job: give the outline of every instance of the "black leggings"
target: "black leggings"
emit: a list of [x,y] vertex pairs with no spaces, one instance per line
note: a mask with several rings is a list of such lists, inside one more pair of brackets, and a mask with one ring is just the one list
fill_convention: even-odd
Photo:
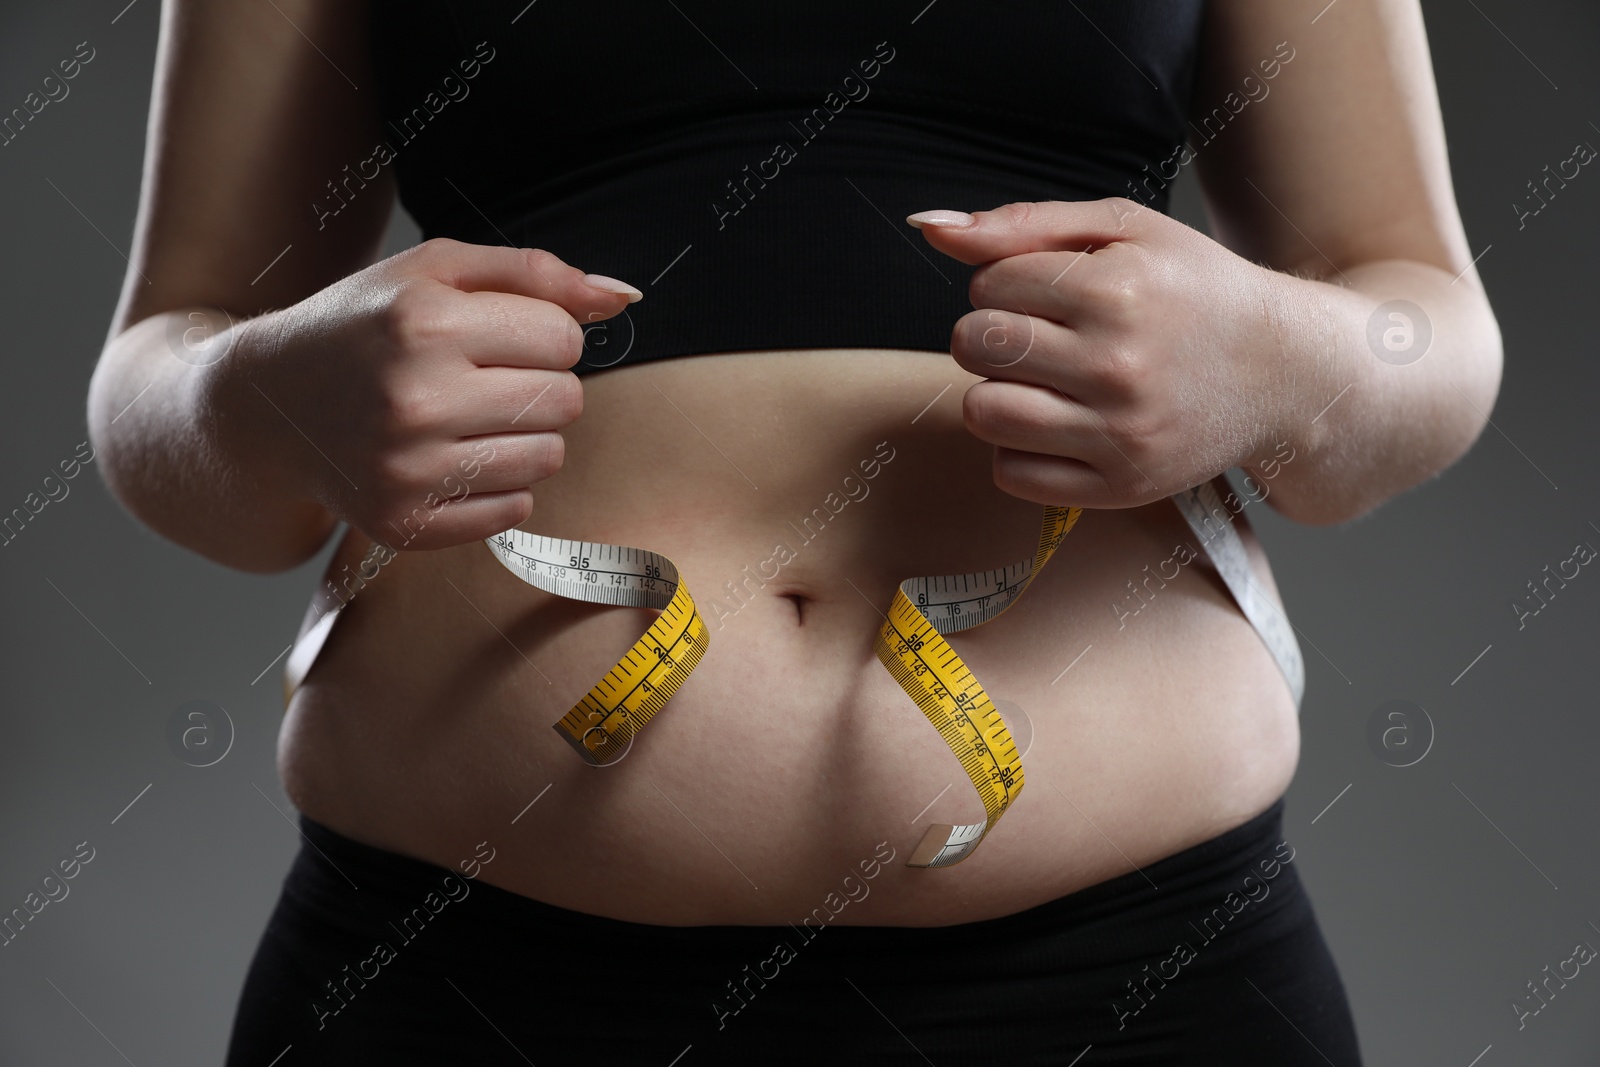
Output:
[[616,921],[551,906],[417,860],[359,843],[301,817],[307,839],[289,872],[246,979],[227,1060],[228,1067],[372,1064],[700,1067],[711,1064],[869,1064],[1097,1067],[1104,1064],[1358,1067],[1361,1058],[1345,993],[1281,832],[1282,798],[1267,811],[1229,832],[1124,875],[1008,917],[943,927],[775,926],[664,927]]

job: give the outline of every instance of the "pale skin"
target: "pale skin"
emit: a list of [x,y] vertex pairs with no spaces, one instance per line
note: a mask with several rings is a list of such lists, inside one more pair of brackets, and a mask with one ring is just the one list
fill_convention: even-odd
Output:
[[[635,294],[546,250],[513,250],[439,240],[374,263],[394,191],[388,170],[324,230],[308,208],[323,181],[376,140],[361,4],[167,4],[133,262],[89,395],[89,421],[103,476],[126,508],[154,530],[223,565],[270,574],[310,559],[340,521],[403,549],[354,603],[286,716],[279,752],[287,790],[301,810],[354,837],[452,866],[492,830],[507,841],[485,879],[558,905],[647,922],[791,922],[883,839],[907,855],[925,821],[970,821],[976,805],[958,782],[911,826],[911,817],[952,780],[953,758],[870,654],[879,609],[900,578],[996,567],[1025,555],[1043,502],[1092,508],[1026,596],[1000,620],[955,639],[966,662],[1028,710],[1035,733],[1024,797],[972,859],[945,872],[910,871],[893,862],[838,922],[933,924],[1002,915],[1146,864],[1246,820],[1284,791],[1299,753],[1295,710],[1270,658],[1203,563],[1190,565],[1124,626],[1105,606],[1186,534],[1166,496],[1238,465],[1271,487],[1265,503],[1305,524],[1346,522],[1450,466],[1480,434],[1500,383],[1501,342],[1456,210],[1420,13],[1413,0],[1343,0],[1320,19],[1276,0],[1210,2],[1195,108],[1210,109],[1286,39],[1296,57],[1195,161],[1217,240],[1126,200],[925,206],[921,240],[979,269],[947,355],[871,349],[690,357],[574,377],[582,325],[618,314]],[[695,674],[617,768],[582,768],[548,727],[648,625],[649,612],[577,606],[523,586],[477,542],[508,527],[654,548],[674,558],[699,597],[770,552],[776,526],[809,509],[881,439],[897,448],[873,492],[721,631]],[[1366,342],[1368,315],[1393,298],[1423,307],[1434,331],[1428,355],[1403,367],[1376,359]],[[389,531],[487,443],[470,491],[403,545]],[[167,338],[199,323],[215,358],[175,359]],[[762,487],[755,492],[682,423],[704,424]],[[616,445],[618,424],[658,458],[648,479]],[[1264,552],[1239,518],[1260,586],[1275,593]],[[955,517],[929,500],[955,487],[972,502]],[[549,782],[549,794],[512,828],[509,819]],[[363,88],[357,93],[305,39]],[[910,416],[954,383],[913,427]]]

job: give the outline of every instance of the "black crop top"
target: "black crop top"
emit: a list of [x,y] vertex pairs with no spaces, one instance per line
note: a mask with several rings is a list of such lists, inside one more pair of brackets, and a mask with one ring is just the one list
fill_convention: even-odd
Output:
[[[647,293],[622,315],[590,327],[577,373],[686,354],[785,348],[878,347],[947,352],[953,322],[971,309],[966,286],[974,269],[934,251],[903,217],[923,209],[981,210],[1009,202],[1125,195],[1183,140],[1204,0],[1070,0],[729,2],[725,0],[440,2],[372,0],[371,42],[382,102],[385,142],[347,172],[317,212],[330,216],[384,165],[394,167],[402,202],[427,236],[547,249],[582,270],[619,277]],[[1166,189],[1140,184],[1138,199],[1166,211]]]

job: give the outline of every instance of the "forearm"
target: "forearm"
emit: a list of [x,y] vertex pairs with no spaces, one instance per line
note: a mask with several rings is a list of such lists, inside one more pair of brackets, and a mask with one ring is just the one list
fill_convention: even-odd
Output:
[[[1266,442],[1259,458],[1266,467],[1249,462],[1240,465],[1259,479],[1270,477],[1269,502],[1286,517],[1309,524],[1334,524],[1355,518],[1440,472],[1460,458],[1482,432],[1500,386],[1502,355],[1499,328],[1473,270],[1454,282],[1444,270],[1418,262],[1392,260],[1354,265],[1341,272],[1319,260],[1327,279],[1275,273],[1269,303],[1283,356],[1273,381],[1265,382],[1262,396],[1272,398],[1277,410],[1261,417],[1295,448],[1292,461],[1269,466],[1276,442]],[[1403,299],[1422,309],[1411,344],[1421,346],[1424,321],[1433,334],[1422,358],[1405,349],[1404,322],[1381,315],[1375,345],[1369,344],[1369,322],[1380,304]],[[1381,337],[1387,329],[1397,350],[1387,349]]]
[[109,341],[91,379],[88,400],[88,423],[102,477],[125,508],[157,533],[214,561],[241,570],[266,573],[288,569],[313,556],[330,534],[335,520],[322,506],[298,493],[286,481],[267,442],[241,440],[241,425],[213,401],[215,380],[263,328],[261,319],[236,324],[231,337],[212,340],[231,347],[219,361],[202,366],[178,357],[168,338],[181,337],[191,311],[202,311],[213,322],[228,321],[216,309],[182,309],[147,318]]

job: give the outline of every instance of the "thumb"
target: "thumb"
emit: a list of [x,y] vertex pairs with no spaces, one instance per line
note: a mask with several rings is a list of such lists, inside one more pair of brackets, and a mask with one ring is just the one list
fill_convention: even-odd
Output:
[[1147,209],[1126,198],[1115,197],[1092,201],[1017,202],[972,214],[944,209],[924,211],[907,216],[907,223],[922,230],[925,238],[937,250],[971,266],[1030,252],[1049,251],[1085,251],[1137,236]]

